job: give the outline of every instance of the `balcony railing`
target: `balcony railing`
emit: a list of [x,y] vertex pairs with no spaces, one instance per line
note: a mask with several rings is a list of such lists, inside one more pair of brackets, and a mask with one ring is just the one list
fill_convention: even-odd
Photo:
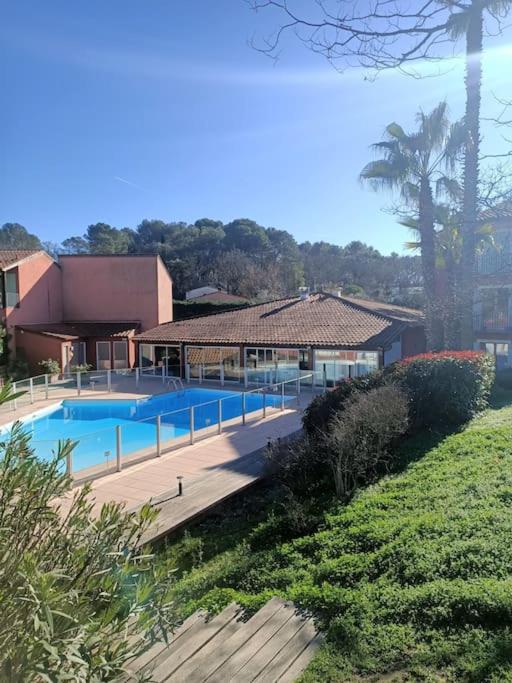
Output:
[[490,250],[477,256],[476,261],[476,273],[482,275],[487,275],[512,274],[512,254],[501,251]]
[[494,311],[486,314],[478,314],[474,315],[473,323],[475,331],[505,331],[512,330],[512,316],[510,316],[508,312],[502,311]]

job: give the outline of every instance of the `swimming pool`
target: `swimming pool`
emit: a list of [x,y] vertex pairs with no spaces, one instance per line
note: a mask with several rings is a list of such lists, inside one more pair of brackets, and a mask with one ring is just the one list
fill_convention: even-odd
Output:
[[[219,399],[221,403],[222,421],[241,416],[243,395],[237,392],[193,388],[134,400],[65,400],[55,407],[44,410],[22,420],[27,432],[32,436],[32,444],[37,456],[45,460],[51,459],[60,439],[71,439],[78,442],[73,452],[73,472],[96,465],[114,463],[116,456],[116,427],[121,426],[121,454],[127,455],[156,444],[157,415],[161,417],[161,443],[190,434],[191,407],[193,407],[193,426],[196,431],[218,424]],[[245,394],[246,414],[263,409],[263,397],[261,393],[249,392]],[[265,406],[277,408],[281,407],[281,394],[266,394]],[[293,396],[284,396],[285,404],[293,400]],[[6,427],[0,431],[5,434]]]

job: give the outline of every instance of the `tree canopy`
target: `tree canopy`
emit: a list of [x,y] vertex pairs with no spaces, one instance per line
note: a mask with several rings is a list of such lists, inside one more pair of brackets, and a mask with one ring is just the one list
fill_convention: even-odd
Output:
[[[217,220],[202,218],[191,224],[183,222],[168,222],[158,219],[145,219],[135,228],[119,228],[101,222],[89,225],[83,235],[74,235],[64,239],[61,245],[52,245],[51,253],[104,254],[142,253],[161,255],[173,278],[175,298],[183,298],[186,291],[200,285],[209,284],[226,288],[228,292],[251,299],[276,297],[295,294],[300,286],[306,285],[314,290],[339,285],[348,293],[356,293],[407,304],[421,304],[421,297],[417,290],[422,284],[419,259],[415,256],[383,255],[377,250],[359,241],[354,241],[344,246],[324,242],[298,243],[288,231],[271,227],[265,227],[248,218],[239,218],[225,224]],[[8,248],[28,248],[33,244],[43,249],[38,237],[29,234],[24,227],[17,224],[6,224],[0,231],[0,246],[2,235],[9,239]]]

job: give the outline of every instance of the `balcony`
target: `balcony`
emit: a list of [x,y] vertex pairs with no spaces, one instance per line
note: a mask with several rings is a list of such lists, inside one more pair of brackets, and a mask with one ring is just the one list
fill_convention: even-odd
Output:
[[473,330],[482,332],[487,331],[495,331],[497,332],[512,331],[512,316],[506,311],[490,311],[489,313],[475,314],[473,318]]
[[477,255],[476,262],[476,273],[479,275],[503,275],[512,274],[512,255],[507,251],[500,251],[494,249],[488,250],[481,254]]

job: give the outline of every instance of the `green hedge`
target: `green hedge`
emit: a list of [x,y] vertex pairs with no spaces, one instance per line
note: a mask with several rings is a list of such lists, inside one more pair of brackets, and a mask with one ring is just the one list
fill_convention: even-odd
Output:
[[329,422],[350,398],[361,392],[365,393],[383,385],[383,379],[382,372],[378,371],[363,377],[343,381],[334,389],[316,397],[308,406],[304,411],[303,420],[303,425],[306,433],[311,435],[315,434],[319,431],[325,431]]
[[397,385],[409,394],[412,427],[416,428],[461,425],[486,407],[495,378],[495,363],[492,357],[482,352],[464,351],[446,351],[438,353],[423,354],[405,359],[364,377],[342,381],[335,389],[315,399],[305,411],[303,421],[305,432],[311,435],[326,429],[329,422],[334,416],[355,393],[366,392],[386,384]]
[[400,386],[409,393],[412,422],[417,427],[436,427],[462,424],[487,407],[490,394],[495,378],[495,362],[491,356],[482,352],[466,351],[462,352],[447,351],[438,353],[423,354],[409,358],[394,364],[384,371],[384,380]]
[[211,302],[183,301],[173,300],[173,318],[175,321],[205,315],[244,308],[249,305],[249,302],[245,303],[215,303]]

